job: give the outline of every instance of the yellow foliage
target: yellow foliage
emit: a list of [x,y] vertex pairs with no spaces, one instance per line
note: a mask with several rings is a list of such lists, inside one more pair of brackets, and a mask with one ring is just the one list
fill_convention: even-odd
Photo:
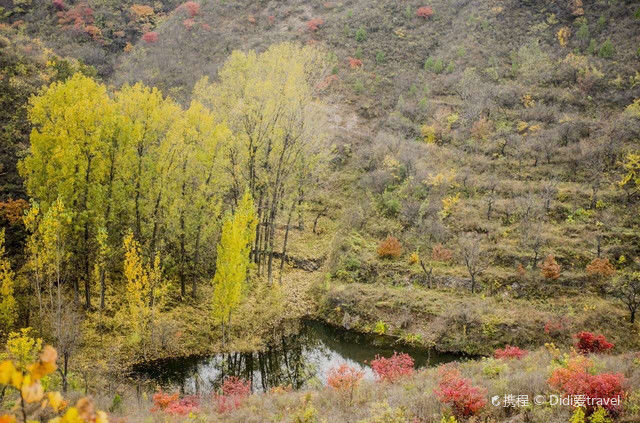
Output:
[[457,193],[453,196],[447,196],[442,199],[442,208],[439,213],[440,217],[444,219],[449,216],[452,212],[454,207],[459,203],[460,199],[460,193]]
[[5,249],[4,245],[5,237],[5,231],[4,228],[0,230],[0,333],[11,328],[15,321],[17,309],[16,301],[13,294],[14,290],[14,274],[11,268],[9,260],[5,256]]
[[626,154],[622,167],[626,173],[618,183],[622,187],[627,186],[632,183],[635,188],[640,188],[640,153],[630,152]]
[[524,107],[526,108],[530,108],[534,106],[535,106],[535,101],[532,96],[531,94],[526,94],[522,97],[521,101]]
[[424,142],[425,142],[429,144],[433,144],[436,142],[437,136],[437,131],[434,125],[427,125],[425,124],[421,126],[421,134],[423,138]]
[[247,189],[233,216],[227,216],[223,224],[221,238],[217,248],[216,273],[213,280],[214,287],[213,306],[213,315],[222,321],[229,319],[232,312],[240,303],[249,273],[250,267],[250,252],[255,236],[257,221],[253,200],[249,191]]
[[626,107],[625,112],[629,115],[634,117],[640,119],[640,99],[635,99],[634,102]]
[[559,43],[562,47],[566,47],[566,46],[571,35],[571,30],[567,27],[566,26],[559,29],[556,35]]

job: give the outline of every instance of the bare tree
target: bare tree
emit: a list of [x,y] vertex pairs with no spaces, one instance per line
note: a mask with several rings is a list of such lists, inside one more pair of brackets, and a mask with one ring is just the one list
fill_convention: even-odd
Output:
[[628,309],[630,314],[630,322],[635,324],[635,316],[637,311],[640,306],[640,272],[633,272],[635,273],[621,275],[616,281],[613,286],[613,295],[624,303]]
[[488,265],[488,260],[485,251],[482,246],[482,238],[476,234],[466,233],[459,238],[459,251],[460,257],[464,264],[469,274],[471,281],[471,292],[475,293],[477,281],[477,277],[485,270]]

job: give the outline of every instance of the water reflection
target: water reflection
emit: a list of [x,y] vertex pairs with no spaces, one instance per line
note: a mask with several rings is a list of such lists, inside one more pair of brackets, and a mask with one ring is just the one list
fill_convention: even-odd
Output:
[[376,355],[389,356],[395,351],[407,352],[413,357],[417,368],[464,358],[459,355],[438,353],[432,350],[417,349],[405,346],[392,345],[390,338],[352,332],[315,321],[301,322],[296,334],[283,336],[264,351],[244,353],[219,354],[208,357],[196,357],[161,360],[137,366],[134,370],[137,375],[153,382],[167,389],[177,389],[186,394],[197,394],[209,392],[220,386],[225,377],[231,375],[241,377],[251,381],[254,391],[265,391],[274,386],[290,386],[296,389],[313,382],[325,384],[328,370],[345,362],[363,370],[367,379],[373,379],[374,375],[368,364]]

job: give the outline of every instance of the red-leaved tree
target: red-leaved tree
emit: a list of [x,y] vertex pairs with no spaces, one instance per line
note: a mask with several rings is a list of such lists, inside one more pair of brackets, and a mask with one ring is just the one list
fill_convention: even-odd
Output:
[[199,411],[199,402],[197,397],[193,396],[187,396],[180,399],[178,393],[169,394],[159,390],[153,396],[153,402],[154,404],[151,410],[153,412],[161,412],[168,415],[187,415],[190,413]]
[[615,344],[609,343],[603,335],[596,335],[590,332],[583,331],[575,335],[576,341],[575,346],[578,351],[583,354],[598,353],[602,353],[613,348]]
[[158,34],[155,32],[148,32],[144,34],[143,34],[142,38],[145,42],[150,44],[158,41]]
[[414,371],[414,361],[412,357],[405,353],[399,353],[395,352],[391,357],[387,358],[376,355],[375,359],[371,361],[371,367],[379,381],[393,382],[402,377],[411,375]]
[[320,26],[321,26],[325,23],[324,22],[322,18],[314,18],[310,20],[306,22],[306,24],[309,31],[314,32],[318,30]]
[[440,402],[450,407],[453,414],[459,419],[467,418],[476,415],[486,404],[486,391],[481,388],[473,386],[470,379],[464,378],[460,374],[459,370],[451,365],[444,365],[439,370],[440,379],[438,385],[433,391]]

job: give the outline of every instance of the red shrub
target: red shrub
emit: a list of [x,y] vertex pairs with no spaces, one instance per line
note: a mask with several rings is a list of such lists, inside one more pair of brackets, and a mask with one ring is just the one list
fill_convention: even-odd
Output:
[[596,353],[601,353],[613,348],[615,344],[609,343],[603,335],[595,335],[592,333],[583,331],[575,335],[577,340],[575,346],[578,351],[583,354]]
[[195,23],[194,19],[190,18],[188,18],[183,21],[183,26],[189,30],[195,25]]
[[514,359],[512,358],[520,359],[524,357],[528,354],[527,350],[520,349],[519,347],[507,345],[504,349],[496,349],[494,353],[494,357],[498,359]]
[[337,390],[352,391],[364,376],[364,372],[348,365],[346,363],[331,369],[328,374],[327,383],[328,385]]
[[55,8],[59,10],[64,10],[66,7],[63,1],[64,0],[53,0],[52,3]]
[[589,414],[592,412],[600,405],[612,414],[616,414],[619,410],[622,401],[625,397],[626,393],[624,387],[627,381],[622,374],[618,373],[614,374],[610,373],[592,374],[588,372],[593,363],[587,357],[577,356],[569,359],[566,366],[554,370],[548,382],[551,387],[560,391],[567,395],[574,396],[579,395],[586,399],[585,405]]
[[555,335],[560,333],[565,329],[565,325],[563,321],[561,320],[550,320],[545,323],[544,329],[545,333],[551,335]]
[[319,18],[316,18],[309,20],[306,24],[309,31],[314,32],[321,26],[325,23],[324,22],[323,19]]
[[395,352],[391,357],[387,358],[376,355],[375,359],[369,363],[378,380],[383,381],[393,382],[401,377],[413,374],[414,370],[414,361],[411,356],[405,353],[399,353]]
[[440,380],[437,388],[434,389],[434,392],[440,402],[450,406],[454,415],[458,418],[464,418],[472,416],[476,414],[485,406],[486,402],[485,396],[486,392],[480,388],[472,386],[471,381],[461,377],[459,370],[452,366],[446,365],[439,370]]
[[428,6],[424,6],[417,9],[417,16],[421,17],[426,19],[427,18],[431,17],[434,13],[432,8]]
[[233,376],[225,378],[225,379],[222,385],[220,394],[214,394],[214,401],[216,405],[216,409],[218,413],[225,413],[238,408],[242,404],[243,400],[249,396],[251,392],[251,385],[249,381]]
[[153,412],[162,412],[169,415],[187,415],[192,412],[197,412],[199,408],[199,403],[197,397],[190,396],[180,399],[178,393],[168,394],[158,390],[153,396],[154,405],[151,410]]
[[178,7],[179,9],[184,10],[187,12],[190,17],[194,17],[199,14],[200,10],[200,5],[197,3],[193,1],[187,1]]
[[357,69],[361,67],[363,63],[362,60],[350,57],[349,58],[349,65],[351,69]]
[[148,32],[144,34],[143,33],[142,39],[147,43],[154,43],[158,41],[158,34],[155,32]]

